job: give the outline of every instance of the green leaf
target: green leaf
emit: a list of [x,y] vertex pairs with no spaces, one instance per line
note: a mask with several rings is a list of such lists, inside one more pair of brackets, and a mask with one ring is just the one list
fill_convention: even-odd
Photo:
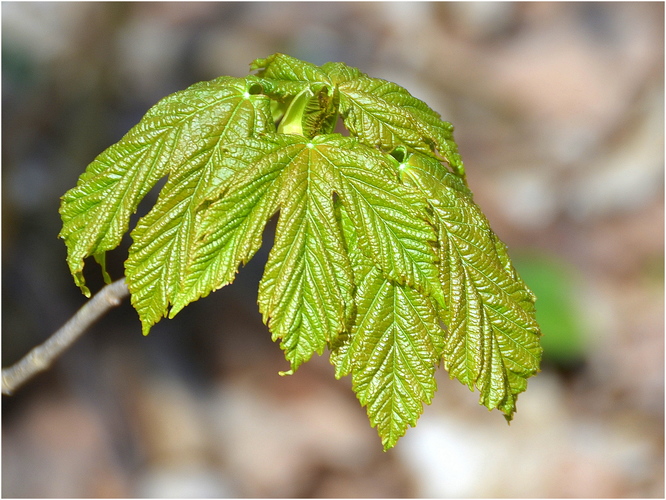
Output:
[[340,101],[340,112],[344,123],[351,133],[362,140],[367,144],[378,147],[384,151],[391,151],[400,146],[405,146],[424,152],[438,151],[452,168],[454,172],[464,178],[464,168],[453,139],[453,128],[450,123],[442,121],[439,115],[423,102],[411,95],[408,91],[394,83],[364,75],[339,83]]
[[[209,129],[205,138],[201,139],[199,151],[176,169],[175,165],[155,205],[148,214],[140,219],[132,233],[133,240],[125,266],[128,286],[131,292],[132,303],[141,317],[144,334],[148,333],[151,326],[167,314],[169,305],[174,301],[186,276],[186,270],[195,232],[195,211],[204,200],[213,180],[217,183],[233,173],[233,169],[220,169],[223,147],[226,143],[255,132],[270,130],[273,126],[267,99],[254,96],[247,98],[242,86],[233,93],[229,92],[223,99],[225,107],[220,106],[215,129]],[[238,129],[238,123],[245,125]]]
[[307,83],[318,82],[316,81],[325,82],[328,80],[326,73],[319,67],[315,65],[284,54],[277,53],[262,59],[257,59],[251,63],[250,70],[258,70],[257,76],[279,81],[287,81]]
[[412,96],[408,91],[396,84],[385,80],[369,77],[363,73],[342,63],[328,63],[319,67],[283,54],[276,54],[264,59],[258,59],[251,65],[251,69],[259,69],[258,76],[266,79],[275,96],[295,95],[316,85],[334,87],[340,92],[340,111],[346,127],[358,138],[367,145],[380,147],[383,151],[390,151],[402,144],[424,152],[438,151],[458,176],[465,177],[464,167],[453,138],[453,125],[441,120],[440,116],[422,101]]
[[[442,359],[451,376],[480,392],[481,403],[512,418],[517,395],[526,388],[526,379],[538,371],[541,354],[533,295],[512,266],[506,246],[496,237],[465,183],[465,170],[453,139],[453,126],[403,88],[335,61],[319,67],[283,54],[275,54],[250,65],[257,73],[244,79],[225,77],[195,85],[161,100],[120,141],[98,156],[62,200],[63,237],[68,249],[68,264],[76,283],[89,295],[83,276],[84,260],[91,256],[100,264],[106,281],[105,253],[118,246],[139,203],[160,179],[167,178],[155,205],[135,226],[124,273],[145,334],[164,316],[172,317],[188,304],[232,282],[238,271],[260,249],[266,223],[277,215],[276,237],[259,286],[258,305],[274,341],[279,341],[292,371],[328,346],[337,378],[351,373],[354,390],[387,449],[394,445],[432,399],[435,389],[434,371]],[[333,134],[339,116],[351,137]]]
[[332,83],[336,86],[343,82],[366,76],[366,75],[356,68],[350,67],[343,63],[339,62],[328,62],[321,66],[321,70],[326,74]]
[[[349,211],[363,247],[377,261],[380,268],[396,280],[428,290],[438,273],[429,243],[435,236],[431,227],[414,209],[423,200],[398,182],[386,157],[352,139],[336,135],[321,135],[312,140],[296,135],[266,135],[260,140],[244,139],[228,147],[225,163],[247,162],[235,175],[229,178],[218,199],[202,210],[200,229],[182,296],[176,302],[172,315],[187,303],[231,282],[239,264],[247,261],[260,244],[259,236],[265,223],[276,211],[280,211],[275,244],[269,258],[259,292],[260,308],[275,340],[280,339],[287,358],[295,369],[315,352],[319,353],[345,329],[353,308],[351,267],[342,240],[340,224],[336,218],[333,204],[335,195]],[[252,158],[245,160],[248,151],[253,151]]]
[[159,102],[118,142],[103,152],[89,165],[76,186],[63,195],[60,211],[63,222],[60,237],[64,239],[68,249],[68,264],[77,284],[89,295],[83,276],[84,258],[95,254],[100,255],[117,247],[128,228],[129,219],[141,200],[160,179],[171,172],[176,172],[204,149],[210,146],[227,122],[240,134],[248,134],[253,118],[233,115],[239,101],[246,94],[247,80],[222,77],[210,82],[200,83],[165,98]]
[[278,53],[263,59],[256,59],[250,66],[250,70],[258,70],[257,75],[266,82],[268,93],[280,99],[298,94],[304,89],[310,87],[314,84],[331,85],[331,82],[327,75],[320,67],[284,54]]
[[276,181],[283,169],[284,163],[267,161],[260,164],[256,162],[263,156],[267,156],[266,149],[269,142],[249,138],[226,146],[219,168],[219,172],[234,172],[230,175],[220,175],[211,184],[215,188],[209,190],[207,198],[196,211],[192,246],[179,292],[174,299],[170,317],[174,317],[186,305],[232,282],[240,264],[246,264],[261,246],[263,231],[266,223],[278,209],[277,198],[279,185]]
[[337,366],[337,377],[342,376],[351,371],[354,391],[362,405],[366,406],[371,425],[376,426],[385,450],[393,447],[409,426],[414,426],[423,409],[423,403],[430,404],[436,388],[434,372],[442,354],[445,332],[439,327],[435,306],[430,298],[412,288],[387,280],[381,271],[370,263],[366,274],[357,291],[357,318],[348,345],[332,360]]
[[345,144],[355,144],[351,141],[343,141],[338,158],[340,188],[338,193],[357,231],[360,249],[390,278],[401,284],[412,286],[429,293],[437,293],[432,284],[437,282],[436,258],[432,245],[436,237],[433,228],[427,221],[424,199],[415,191],[388,181],[395,176],[389,159],[372,148],[358,144],[354,150]]
[[333,185],[327,164],[321,165],[321,149],[296,142],[293,146],[298,151],[286,168],[279,198],[281,208],[274,246],[270,254],[259,290],[260,309],[272,332],[274,340],[282,339],[282,347],[294,370],[314,352],[321,354],[328,343],[335,340],[346,328],[352,308],[352,292],[353,284],[350,264],[342,242],[340,230],[333,208]]
[[441,284],[449,306],[445,315],[448,331],[444,354],[445,366],[451,376],[457,378],[472,390],[476,387],[480,392],[480,402],[490,409],[499,408],[510,421],[514,412],[517,395],[526,389],[527,379],[538,372],[541,357],[540,332],[535,319],[534,296],[517,274],[510,262],[505,246],[492,231],[487,220],[479,208],[473,201],[471,193],[460,178],[446,171],[439,162],[421,155],[414,155],[400,166],[404,180],[420,188],[431,204],[433,221],[439,234]]
[[283,54],[275,54],[267,58],[254,61],[250,69],[259,69],[258,76],[266,78],[274,96],[296,95],[307,88],[335,87],[340,93],[340,112],[345,125],[353,135],[366,144],[387,151],[403,145],[425,152],[438,151],[457,175],[465,179],[465,171],[453,137],[453,125],[441,120],[440,116],[422,101],[412,96],[408,91],[396,84],[385,80],[369,77],[363,73],[342,63],[328,63],[319,67]]
[[376,428],[386,450],[393,447],[409,426],[414,426],[423,409],[423,403],[430,404],[436,388],[434,373],[443,352],[445,332],[440,325],[437,312],[439,308],[432,298],[410,287],[397,284],[391,280],[360,251],[358,235],[346,209],[339,202],[336,206],[343,229],[344,238],[358,285],[355,295],[357,310],[350,334],[342,334],[337,342],[331,345],[331,362],[335,367],[336,379],[352,373],[353,388],[362,405],[366,406],[371,425]]

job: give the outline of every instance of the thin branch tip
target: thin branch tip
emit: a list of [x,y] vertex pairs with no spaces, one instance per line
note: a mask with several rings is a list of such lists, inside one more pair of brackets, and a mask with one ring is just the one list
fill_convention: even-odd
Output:
[[55,360],[61,354],[93,324],[111,308],[120,305],[123,299],[129,295],[129,291],[123,278],[104,287],[80,308],[75,315],[71,318],[45,342],[34,348],[18,362],[12,366],[2,370],[2,395],[12,395],[22,385],[36,374],[49,368]]

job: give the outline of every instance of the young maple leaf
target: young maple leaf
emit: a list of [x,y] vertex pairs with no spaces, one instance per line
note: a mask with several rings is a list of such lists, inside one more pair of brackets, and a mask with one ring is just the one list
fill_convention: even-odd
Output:
[[[152,209],[136,223],[125,269],[126,280],[146,335],[163,316],[173,317],[188,304],[233,281],[240,266],[246,264],[260,248],[265,224],[279,213],[274,243],[259,288],[259,308],[274,340],[279,340],[292,371],[329,347],[337,378],[350,373],[356,394],[387,449],[393,446],[431,401],[436,388],[434,371],[442,359],[451,376],[480,391],[480,403],[513,416],[517,394],[525,390],[527,379],[538,371],[541,354],[539,329],[534,318],[534,296],[513,269],[506,250],[475,203],[466,184],[464,168],[453,139],[452,126],[421,101],[396,84],[368,76],[339,62],[319,67],[279,53],[251,63],[257,73],[244,78],[223,77],[189,87],[158,102],[124,137],[97,157],[62,199],[63,238],[68,248],[68,263],[76,283],[89,295],[83,276],[84,259],[92,256],[104,266],[104,253],[117,247],[140,201],[161,178],[169,177]],[[350,137],[332,133],[340,120]]]

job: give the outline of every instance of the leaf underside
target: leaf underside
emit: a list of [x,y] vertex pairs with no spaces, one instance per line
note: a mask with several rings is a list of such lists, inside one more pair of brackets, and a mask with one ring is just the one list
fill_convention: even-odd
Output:
[[[337,378],[351,374],[353,388],[387,450],[414,424],[435,393],[435,370],[441,361],[452,376],[480,394],[480,403],[512,417],[517,395],[526,389],[526,380],[538,371],[541,354],[532,293],[515,272],[504,244],[494,234],[467,187],[464,168],[453,139],[453,127],[421,101],[396,84],[368,76],[339,62],[317,66],[277,53],[250,65],[257,73],[244,78],[223,77],[189,87],[158,102],[132,130],[91,162],[75,187],[63,196],[60,210],[71,273],[83,292],[89,295],[83,276],[84,260],[92,255],[103,267],[105,253],[117,247],[139,203],[161,178],[167,179],[154,206],[135,226],[124,273],[145,334],[164,316],[172,317],[187,305],[232,282],[240,266],[245,265],[260,248],[266,223],[277,214],[276,236],[259,287],[258,305],[274,341],[279,341],[292,372],[314,355],[329,349]],[[339,116],[350,137],[333,133]]]

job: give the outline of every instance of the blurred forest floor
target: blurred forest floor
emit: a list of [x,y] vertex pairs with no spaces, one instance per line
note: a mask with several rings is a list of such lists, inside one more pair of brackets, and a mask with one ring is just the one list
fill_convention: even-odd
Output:
[[[535,290],[545,352],[543,372],[531,380],[510,427],[498,412],[486,412],[471,392],[439,370],[439,390],[418,424],[389,453],[382,453],[379,439],[351,391],[349,379],[336,381],[326,356],[311,361],[290,378],[276,374],[287,366],[257,313],[256,292],[270,240],[233,284],[190,306],[173,320],[164,320],[144,339],[136,315],[127,302],[106,316],[51,368],[2,404],[2,496],[7,497],[414,497],[664,497],[664,5],[660,3],[400,3],[243,3],[66,3],[2,2],[2,363],[6,367],[54,332],[85,302],[67,271],[64,244],[59,239],[59,199],[97,154],[121,137],[161,96],[220,75],[246,76],[251,60],[280,51],[311,62],[342,61],[367,73],[399,83],[451,121],[476,199],[509,249],[523,278]],[[129,241],[108,257],[112,277],[120,278]],[[91,286],[101,287],[99,271],[88,272]]]

